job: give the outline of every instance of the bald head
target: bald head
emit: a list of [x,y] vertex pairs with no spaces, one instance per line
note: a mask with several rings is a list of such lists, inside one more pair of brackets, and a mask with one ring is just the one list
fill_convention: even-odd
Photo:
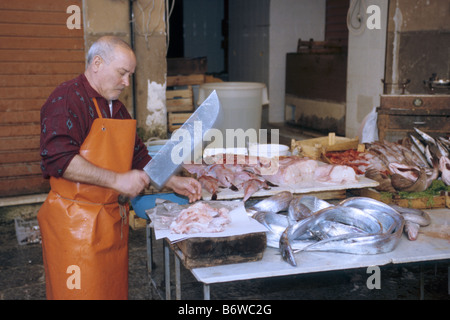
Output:
[[88,52],[87,59],[87,65],[90,65],[92,62],[94,57],[98,55],[106,61],[109,64],[114,57],[114,52],[117,47],[119,47],[129,51],[133,52],[132,48],[130,47],[128,43],[121,39],[115,36],[103,36],[93,43]]
[[88,81],[93,88],[106,99],[110,101],[118,98],[123,89],[129,85],[130,76],[134,73],[136,65],[136,58],[132,50],[128,44],[120,38],[113,36],[105,36],[98,39],[91,47],[88,52],[87,63],[85,74]]

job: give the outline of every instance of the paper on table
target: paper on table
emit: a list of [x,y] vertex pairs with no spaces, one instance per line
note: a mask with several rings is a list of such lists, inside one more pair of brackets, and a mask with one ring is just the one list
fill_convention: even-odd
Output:
[[[205,201],[209,204],[214,203],[214,207],[220,206],[224,202],[223,206],[227,207],[231,207],[230,213],[231,222],[222,232],[210,233],[180,234],[171,233],[170,229],[167,227],[170,225],[169,220],[164,223],[157,223],[161,217],[172,220],[177,217],[179,211],[188,207],[185,205],[179,205],[175,204],[170,207],[164,208],[160,205],[150,212],[148,214],[154,225],[155,237],[157,240],[163,238],[168,238],[172,243],[175,242],[190,238],[201,237],[224,237],[259,232],[267,232],[268,230],[261,224],[247,215],[243,202],[217,201],[211,202]],[[172,216],[169,211],[176,212]]]

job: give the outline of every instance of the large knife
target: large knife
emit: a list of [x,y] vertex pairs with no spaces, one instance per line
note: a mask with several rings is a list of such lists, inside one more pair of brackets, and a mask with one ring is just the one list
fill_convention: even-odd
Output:
[[[143,169],[150,178],[152,185],[159,190],[163,187],[171,176],[174,175],[182,164],[191,159],[194,154],[202,152],[204,145],[204,138],[208,131],[213,128],[218,119],[221,109],[221,105],[215,89],[208,97],[195,111],[182,126],[173,133],[171,138],[148,163]],[[121,195],[119,197],[119,204],[123,204],[128,201],[128,197]]]

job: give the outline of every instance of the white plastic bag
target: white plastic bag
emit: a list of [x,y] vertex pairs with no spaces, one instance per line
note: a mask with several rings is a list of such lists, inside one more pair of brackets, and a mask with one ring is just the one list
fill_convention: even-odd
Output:
[[376,107],[374,107],[370,113],[364,118],[361,124],[360,131],[360,143],[371,143],[378,140],[377,116]]

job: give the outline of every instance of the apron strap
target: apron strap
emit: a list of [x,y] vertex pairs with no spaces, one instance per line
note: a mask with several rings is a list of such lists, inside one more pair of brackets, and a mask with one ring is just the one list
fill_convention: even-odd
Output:
[[99,118],[103,118],[102,117],[97,101],[95,97],[93,97],[93,101],[97,111],[97,113],[99,117]]

